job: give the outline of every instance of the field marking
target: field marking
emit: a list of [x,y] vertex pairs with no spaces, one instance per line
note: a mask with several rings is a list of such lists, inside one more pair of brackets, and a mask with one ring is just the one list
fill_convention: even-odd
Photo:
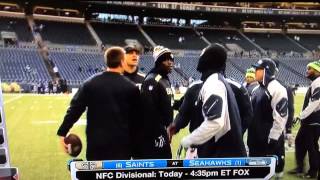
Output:
[[23,95],[19,95],[19,96],[13,98],[6,101],[4,101],[4,105],[7,104],[11,103],[12,102],[21,98],[22,96],[23,98]]

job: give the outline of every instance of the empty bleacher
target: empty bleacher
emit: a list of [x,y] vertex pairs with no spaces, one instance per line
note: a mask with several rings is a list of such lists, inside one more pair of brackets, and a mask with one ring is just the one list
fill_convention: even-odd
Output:
[[7,48],[0,48],[0,76],[2,81],[7,82],[21,82],[25,83],[40,82],[46,82],[51,80],[50,76],[40,55],[37,50],[33,49],[29,49]]
[[38,27],[43,27],[41,28],[40,29],[40,33],[43,39],[48,42],[57,44],[76,45],[94,45],[96,44],[85,24],[78,23],[64,22],[47,21],[41,20],[35,20],[35,22]]
[[299,37],[299,41],[295,41],[300,44],[306,48],[312,51],[315,50],[320,50],[320,35],[318,34],[300,34],[298,35],[287,35],[290,37],[293,39],[294,39],[294,36],[298,36]]
[[248,40],[243,37],[235,30],[223,30],[204,28],[197,28],[197,31],[203,34],[203,36],[207,39],[212,43],[219,43],[224,45],[229,44],[235,44],[241,47],[243,50],[248,51],[255,49],[257,48],[248,41]]
[[306,75],[307,67],[306,69],[307,64],[311,61],[314,61],[312,60],[303,59],[299,58],[301,59],[280,59],[279,61],[280,63],[285,65],[298,73],[302,76],[305,76]]
[[[192,28],[177,27],[161,26],[143,26],[144,31],[151,37],[156,44],[165,46],[171,49],[182,49],[195,50],[199,50],[205,48],[207,45],[195,32]],[[179,41],[180,38],[180,43]]]
[[288,39],[282,34],[268,33],[244,33],[244,34],[257,44],[263,48],[265,50],[270,50],[286,52],[294,51],[297,52],[305,52],[305,50],[295,44]]
[[0,17],[0,32],[3,31],[15,32],[18,38],[18,41],[31,42],[33,39],[32,34],[26,19],[18,18]]
[[143,45],[145,45],[150,46],[148,42],[144,37],[135,24],[118,24],[102,23],[92,22],[91,24],[94,29],[101,40],[104,44],[114,45],[123,46],[125,45],[125,40],[128,39],[136,39]]
[[60,74],[63,79],[66,79],[68,84],[71,85],[79,85],[85,80],[94,74],[101,71],[105,67],[103,58],[102,54],[98,53],[90,53],[68,52],[57,52],[54,51],[50,52],[50,58],[58,68]]

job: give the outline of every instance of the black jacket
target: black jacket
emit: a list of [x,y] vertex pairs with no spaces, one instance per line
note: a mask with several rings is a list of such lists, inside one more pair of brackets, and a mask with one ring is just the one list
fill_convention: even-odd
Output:
[[138,67],[135,72],[131,73],[126,72],[125,71],[123,75],[129,79],[133,82],[138,86],[140,87],[145,77],[145,75],[139,72],[138,71]]
[[182,129],[186,127],[189,123],[190,121],[189,130],[191,132],[195,129],[200,126],[203,121],[202,111],[202,107],[200,106],[199,105],[198,101],[199,91],[200,91],[203,84],[203,82],[201,81],[196,81],[198,82],[192,84],[187,90],[185,94],[182,98],[182,103],[180,107],[179,108],[179,112],[176,116],[174,122],[176,130],[176,134],[177,133]]
[[303,106],[303,110],[300,115],[302,125],[315,125],[320,126],[320,77],[318,77],[314,80],[313,80],[306,94]]
[[286,133],[291,133],[292,125],[293,125],[294,113],[294,96],[292,88],[288,86],[285,86],[286,90],[287,90],[288,100],[288,119],[286,125]]
[[137,87],[125,77],[117,73],[109,72],[102,72],[85,81],[73,98],[62,123],[57,133],[60,136],[65,136],[73,125],[87,108],[87,125],[86,129],[87,141],[87,160],[120,159],[130,159],[131,155],[132,135],[136,130],[133,128],[138,118],[137,116],[139,104],[139,91]]
[[265,86],[260,83],[260,86],[253,91],[252,98],[252,104],[254,115],[253,121],[250,124],[248,130],[248,145],[251,153],[258,153],[265,154],[268,150],[268,143],[270,139],[277,141],[280,139],[282,139],[285,126],[288,116],[288,112],[287,91],[277,80],[273,79]]
[[246,130],[247,130],[249,125],[252,121],[253,117],[253,112],[252,105],[250,99],[249,94],[246,88],[242,85],[233,80],[229,79],[226,79],[232,89],[233,92],[235,96],[239,111],[241,119],[242,134],[244,134]]
[[156,69],[152,69],[143,82],[141,88],[141,98],[143,113],[143,122],[141,125],[141,130],[138,132],[141,140],[141,144],[140,145],[142,149],[138,154],[137,158],[157,158],[161,159],[163,158],[167,159],[172,157],[170,145],[167,134],[166,128],[172,122],[173,116],[173,111],[172,107],[173,101],[173,94],[168,76]]
[[[237,157],[246,156],[245,147],[242,138],[242,134],[241,121],[238,108],[236,104],[237,103],[233,92],[230,86],[221,74],[216,73],[211,75],[205,82],[199,94],[199,106],[202,107],[202,112],[204,120],[201,125],[190,134],[182,140],[185,145],[188,146],[188,144],[198,147],[198,154],[200,158],[217,157]],[[216,122],[224,123],[223,127],[219,126]],[[222,92],[223,90],[226,97],[219,94],[218,92]],[[212,87],[218,86],[222,87],[212,89]],[[205,127],[211,127],[209,129]]]
[[244,85],[247,90],[249,94],[249,97],[253,96],[252,95],[252,93],[254,89],[255,88],[260,85],[259,84],[256,80],[255,82],[253,82],[249,84],[248,83],[244,83]]
[[166,127],[172,122],[173,116],[173,112],[172,105],[174,98],[174,96],[168,76],[163,74],[158,73],[154,68],[146,77],[142,84],[141,91],[141,98],[143,103],[145,115],[145,119],[147,119],[149,125],[153,128]]
[[[199,126],[203,121],[202,111],[197,102],[198,96],[199,96],[199,92],[203,84],[201,81],[196,82],[190,86],[185,94],[182,98],[182,103],[179,109],[179,112],[175,118],[174,123],[176,127],[176,132],[183,128],[187,126],[190,121],[189,131],[191,132]],[[232,90],[235,96],[237,103],[241,119],[242,135],[246,131],[249,125],[252,120],[253,116],[252,106],[250,100],[247,90],[243,86],[236,82],[230,79],[226,79]]]

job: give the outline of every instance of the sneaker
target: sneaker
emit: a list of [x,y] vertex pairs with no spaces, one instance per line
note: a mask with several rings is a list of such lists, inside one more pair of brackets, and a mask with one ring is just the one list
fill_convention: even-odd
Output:
[[312,174],[314,173],[310,174],[312,173],[307,173],[302,177],[305,179],[316,179],[317,178],[317,174]]
[[280,173],[276,173],[275,176],[275,180],[279,180],[283,178],[283,174],[285,173],[281,172]]

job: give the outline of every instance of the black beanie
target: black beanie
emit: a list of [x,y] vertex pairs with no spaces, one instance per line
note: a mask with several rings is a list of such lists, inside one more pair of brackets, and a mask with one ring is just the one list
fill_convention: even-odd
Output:
[[197,69],[199,72],[212,71],[216,71],[216,72],[224,70],[226,65],[227,54],[226,50],[222,45],[215,43],[216,44],[212,44],[204,49],[203,50],[200,56],[198,64]]

